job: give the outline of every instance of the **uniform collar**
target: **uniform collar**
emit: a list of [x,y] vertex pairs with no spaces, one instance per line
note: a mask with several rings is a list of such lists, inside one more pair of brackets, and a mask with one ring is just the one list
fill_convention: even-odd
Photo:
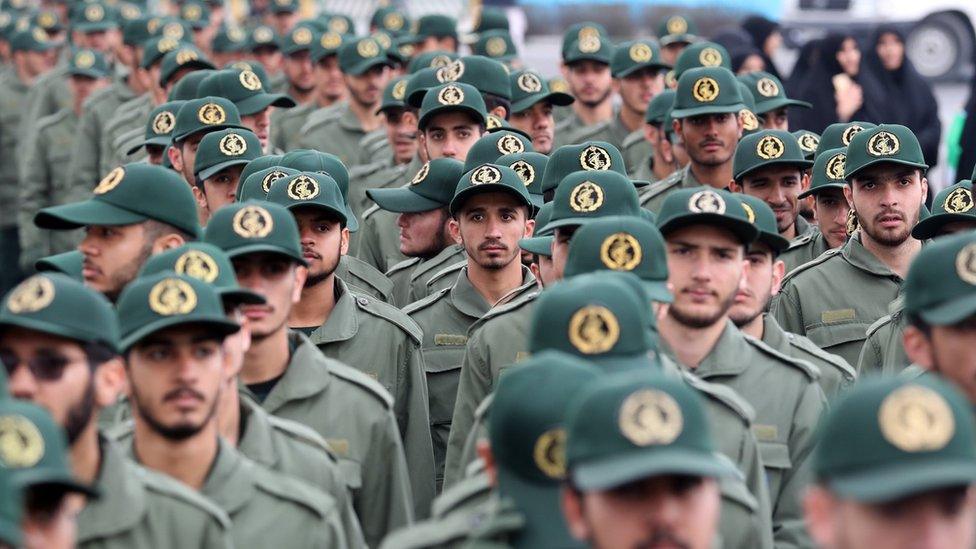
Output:
[[[734,376],[743,373],[749,366],[741,359],[750,352],[743,335],[731,321],[726,318],[726,325],[719,339],[694,371],[696,375],[702,379],[721,376]],[[680,364],[671,347],[662,340],[661,344],[662,350],[676,362]],[[686,365],[682,365],[683,368],[688,369]]]
[[239,398],[240,402],[240,411],[241,433],[237,448],[239,452],[254,461],[269,468],[274,469],[279,457],[275,451],[273,440],[273,431],[266,412],[249,396],[241,391]]
[[341,114],[338,122],[339,126],[347,130],[364,134],[366,133],[361,123],[347,102],[342,108]]
[[141,483],[133,478],[135,467],[132,463],[127,463],[122,451],[115,443],[99,434],[99,445],[101,456],[101,462],[95,485],[102,496],[98,499],[89,501],[78,517],[78,545],[90,540],[109,537],[131,529],[139,522],[146,511],[145,490]]
[[250,470],[253,466],[227,442],[221,438],[219,441],[217,455],[205,482],[201,490],[201,494],[210,499],[229,515],[232,515],[252,501],[255,489]]
[[411,273],[411,280],[419,279],[423,275],[433,270],[442,268],[448,265],[452,257],[459,256],[458,261],[463,261],[465,257],[463,245],[453,244],[447,247],[431,258],[422,261],[414,267]]
[[468,268],[464,267],[460,272],[454,285],[450,291],[450,299],[455,308],[462,313],[470,317],[479,318],[483,316],[491,307],[480,294],[467,277]]
[[351,339],[357,334],[359,326],[358,311],[355,301],[357,297],[350,292],[345,282],[336,276],[335,283],[336,303],[325,323],[309,335],[309,339],[316,345],[332,343]]
[[858,269],[868,272],[881,277],[890,277],[894,279],[900,280],[900,277],[891,271],[888,267],[869,251],[864,247],[861,241],[861,234],[859,230],[857,233],[850,237],[842,248],[842,255],[847,262]]
[[305,399],[317,394],[326,388],[331,377],[327,360],[311,341],[300,333],[292,331],[289,334],[289,344],[293,349],[289,363],[284,374],[263,402],[262,407],[269,413],[273,413],[278,409],[291,401]]

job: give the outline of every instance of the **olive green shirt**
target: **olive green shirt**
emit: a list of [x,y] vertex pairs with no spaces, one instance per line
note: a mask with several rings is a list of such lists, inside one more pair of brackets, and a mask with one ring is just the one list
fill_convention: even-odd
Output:
[[899,294],[902,280],[862,245],[859,233],[855,233],[842,248],[828,251],[816,259],[791,272],[784,280],[782,289],[771,305],[771,313],[786,331],[806,336],[825,351],[838,355],[850,364],[857,364],[868,328],[877,320],[888,313],[888,306]]
[[818,230],[801,235],[792,241],[789,248],[781,254],[778,259],[785,263],[786,273],[789,274],[798,267],[815,259],[830,249],[828,244],[822,233]]
[[395,265],[409,258],[400,252],[399,241],[399,229],[397,225],[397,213],[382,210],[377,206],[372,206],[363,213],[363,218],[359,230],[356,234],[358,242],[350,245],[351,254],[382,271],[386,272]]
[[912,363],[905,352],[902,335],[907,324],[907,319],[904,313],[902,300],[900,298],[893,303],[892,312],[881,318],[867,329],[867,336],[858,361],[857,370],[860,375],[880,374],[885,375],[895,375],[907,368]]
[[774,349],[797,360],[805,360],[818,368],[820,375],[818,381],[826,396],[831,398],[839,393],[852,387],[857,378],[857,373],[854,368],[840,357],[826,352],[818,347],[811,341],[805,337],[784,331],[772,316],[763,314],[763,331],[762,342]]
[[566,143],[580,143],[588,141],[603,141],[612,145],[622,151],[624,142],[633,131],[626,127],[620,118],[618,111],[611,119],[597,124],[578,127],[566,133],[565,136]]
[[[430,259],[412,258],[394,265],[386,274],[393,283],[392,299],[394,305],[402,307],[429,296],[428,283],[445,268],[460,263],[465,263],[467,258],[463,245],[452,244]],[[450,287],[450,283],[439,288]]]
[[310,102],[290,109],[275,109],[272,114],[269,135],[269,143],[272,150],[279,150],[283,152],[288,152],[298,148],[298,142],[302,126],[308,121],[308,116],[318,108],[315,104]]
[[21,135],[27,137],[36,129],[36,121],[64,109],[71,108],[73,104],[73,99],[68,82],[67,65],[63,57],[52,70],[41,75],[36,79],[31,87],[31,92],[26,97],[26,103],[20,107],[24,113],[20,128]]
[[83,104],[82,111],[77,127],[77,137],[68,151],[69,161],[61,166],[67,166],[72,186],[89,191],[112,167],[100,163],[104,157],[100,148],[103,144],[102,138],[106,125],[123,103],[132,100],[135,96],[133,91],[124,81],[118,80],[109,86],[93,93]]
[[19,126],[24,115],[25,103],[31,89],[15,75],[0,80],[0,228],[14,227],[18,222],[19,166],[19,157],[21,145],[24,141],[24,137]]
[[[334,108],[327,106],[328,112],[318,118],[313,112],[309,117],[308,121],[300,129],[297,143],[299,148],[316,150],[336,155],[349,168],[369,161],[369,158],[365,158],[362,150],[359,146],[360,140],[369,133],[364,130],[360,121],[350,108],[348,102]],[[381,128],[376,132],[386,132]]]
[[640,205],[644,208],[654,213],[658,213],[667,195],[676,190],[702,187],[702,184],[697,180],[692,172],[689,164],[666,178],[649,186],[640,194]]

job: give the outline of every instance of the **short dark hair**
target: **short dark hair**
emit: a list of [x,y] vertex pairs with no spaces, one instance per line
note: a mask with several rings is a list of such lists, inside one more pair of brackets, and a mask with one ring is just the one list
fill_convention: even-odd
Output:
[[149,241],[154,240],[165,234],[175,233],[182,237],[186,242],[190,242],[196,240],[195,236],[182,229],[161,221],[151,219],[147,219],[143,224],[147,240]]
[[486,108],[489,113],[497,107],[502,107],[505,111],[504,119],[508,120],[512,112],[511,101],[503,97],[490,93],[484,92],[486,93],[482,93]]

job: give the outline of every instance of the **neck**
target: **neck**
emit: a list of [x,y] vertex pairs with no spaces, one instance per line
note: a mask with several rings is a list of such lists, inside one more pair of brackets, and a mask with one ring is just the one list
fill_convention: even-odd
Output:
[[24,85],[28,86],[32,86],[36,79],[36,75],[33,75],[27,70],[25,65],[18,62],[15,66],[15,70],[18,78]]
[[762,340],[764,333],[764,322],[765,314],[759,314],[758,316],[746,324],[738,327],[740,331],[758,340]]
[[613,115],[612,103],[609,94],[606,99],[594,106],[589,106],[578,100],[572,104],[575,113],[585,126],[593,125],[611,119]]
[[624,102],[619,113],[619,117],[623,125],[631,132],[638,130],[643,127],[645,113],[636,111],[632,109]]
[[263,382],[281,376],[287,368],[289,360],[288,331],[283,325],[278,331],[264,338],[252,338],[251,345],[245,355],[243,367],[240,374],[240,379],[245,384],[251,384]]
[[725,189],[728,185],[732,178],[732,164],[731,159],[729,161],[719,165],[703,165],[692,161],[690,165],[690,169],[697,181],[704,185],[717,189]]
[[186,439],[177,441],[168,439],[153,430],[136,411],[133,445],[134,453],[138,462],[146,467],[166,474],[196,490],[201,490],[218,452],[218,432],[216,418],[211,418],[200,432]]
[[232,446],[237,447],[239,440],[241,422],[240,403],[240,398],[237,388],[237,378],[235,377],[230,379],[225,387],[218,403],[217,418],[219,435],[227,441]]
[[676,170],[672,163],[668,162],[658,154],[655,154],[652,168],[652,172],[657,179],[660,180],[664,179]]
[[523,278],[520,259],[517,255],[514,260],[501,269],[489,270],[482,268],[469,259],[467,269],[467,276],[472,285],[488,304],[493,306],[506,296],[514,289],[522,285]]
[[333,97],[327,96],[323,94],[316,94],[316,103],[317,107],[322,108],[330,107],[343,100],[339,97]]
[[91,485],[96,481],[100,465],[101,457],[98,439],[97,422],[94,415],[89,423],[70,447],[70,459],[73,476],[83,483]]
[[719,339],[726,325],[725,317],[712,325],[702,328],[689,327],[676,321],[671,315],[665,315],[664,319],[657,325],[661,336],[672,350],[680,363],[691,369],[696,369],[712,350]]
[[349,106],[351,111],[353,112],[360,123],[364,132],[368,133],[377,129],[382,125],[382,118],[375,113],[379,104],[364,105],[355,100],[350,97]]
[[910,237],[900,244],[896,246],[891,246],[883,245],[875,241],[861,229],[861,242],[864,247],[890,269],[894,273],[903,279],[905,278],[910,264],[922,246],[922,242],[914,238]]
[[792,240],[796,237],[798,232],[797,229],[797,220],[795,219],[793,223],[785,230],[780,232],[780,235],[788,240]]
[[320,326],[327,321],[336,304],[335,289],[335,276],[331,275],[326,279],[312,287],[305,287],[302,291],[300,301],[294,305],[288,320],[288,325],[294,327],[301,327]]
[[315,90],[303,91],[293,86],[289,86],[288,93],[296,102],[298,105],[302,105],[308,103],[312,98],[314,91]]
[[83,101],[74,101],[72,107],[73,112],[77,115],[75,116],[79,116],[81,115],[83,111],[82,107]]
[[157,86],[154,86],[151,91],[151,98],[154,106],[159,106],[166,102],[167,98],[167,94],[165,90]]

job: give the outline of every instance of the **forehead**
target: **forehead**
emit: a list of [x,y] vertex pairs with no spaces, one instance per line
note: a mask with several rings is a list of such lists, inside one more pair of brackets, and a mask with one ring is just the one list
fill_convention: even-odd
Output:
[[742,178],[745,182],[764,179],[772,179],[777,180],[789,177],[799,178],[801,175],[801,168],[797,166],[781,165],[773,165],[759,168],[749,173]]
[[474,195],[465,201],[460,211],[469,211],[477,209],[511,209],[519,207],[523,204],[508,192],[486,192]]
[[914,176],[921,173],[917,168],[902,165],[890,162],[882,162],[863,169],[852,178],[853,181],[864,180],[888,179],[910,175]]
[[669,243],[675,243],[690,244],[705,247],[727,248],[736,247],[741,247],[742,243],[729,230],[709,224],[698,224],[686,226],[672,231],[665,236],[665,240]]
[[427,130],[444,129],[451,129],[465,127],[476,127],[480,124],[469,114],[462,111],[449,111],[435,115],[431,118],[427,125]]

